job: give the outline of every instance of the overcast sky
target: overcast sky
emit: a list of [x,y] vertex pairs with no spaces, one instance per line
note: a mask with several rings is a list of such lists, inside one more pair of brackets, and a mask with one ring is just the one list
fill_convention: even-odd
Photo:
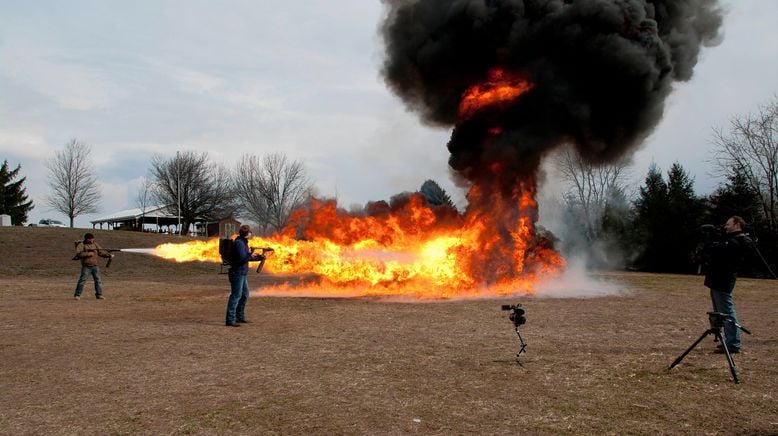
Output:
[[[379,0],[113,1],[22,1],[0,0],[0,157],[14,167],[21,164],[27,190],[35,204],[29,222],[45,218],[67,219],[44,204],[47,191],[45,161],[74,137],[90,145],[103,196],[100,214],[78,217],[75,225],[88,228],[90,219],[134,206],[138,180],[147,174],[152,154],[174,155],[177,150],[205,151],[214,160],[233,168],[241,155],[280,152],[304,162],[321,196],[336,196],[342,206],[389,198],[399,192],[417,190],[425,179],[434,178],[462,204],[463,196],[448,178],[446,143],[451,132],[424,127],[386,87],[380,75],[383,43],[376,32],[385,12]],[[678,84],[666,107],[664,119],[633,159],[632,182],[637,187],[653,161],[665,172],[677,160],[695,177],[697,193],[708,194],[723,181],[715,176],[709,161],[713,126],[725,127],[733,115],[750,113],[778,94],[778,0],[735,0],[722,2],[727,10],[722,44],[704,50],[691,82]]]

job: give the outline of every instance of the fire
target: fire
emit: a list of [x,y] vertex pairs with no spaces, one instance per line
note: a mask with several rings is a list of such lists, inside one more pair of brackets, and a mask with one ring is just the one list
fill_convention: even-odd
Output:
[[[539,280],[560,275],[566,264],[547,238],[538,236],[536,231],[537,211],[534,176],[514,174],[513,169],[498,161],[483,162],[491,179],[474,182],[468,194],[469,206],[463,214],[448,206],[429,206],[422,194],[411,195],[390,205],[383,202],[370,204],[364,214],[353,215],[337,208],[334,201],[312,200],[307,207],[297,210],[283,230],[271,236],[252,239],[250,246],[270,246],[275,250],[265,265],[265,272],[313,277],[315,281],[299,286],[285,285],[263,290],[264,294],[335,296],[398,296],[421,299],[496,297],[533,293]],[[482,110],[500,110],[534,86],[518,74],[493,68],[484,82],[471,86],[462,96],[459,112],[461,122]],[[164,244],[156,248],[156,255],[181,262],[197,260],[219,262],[218,239],[177,244]],[[502,127],[489,123],[482,148],[504,133]]]
[[[421,194],[412,195],[406,203],[391,211],[381,211],[371,216],[354,216],[338,209],[333,201],[313,200],[309,206],[296,212],[285,230],[268,237],[254,237],[249,244],[253,247],[272,246],[275,251],[265,265],[265,271],[276,274],[315,275],[317,280],[302,287],[287,286],[264,289],[264,293],[283,295],[358,296],[405,296],[416,299],[495,297],[533,293],[535,284],[540,278],[556,276],[564,267],[564,261],[558,253],[536,243],[532,213],[523,213],[537,207],[531,191],[523,192],[509,208],[496,202],[498,196],[483,195],[475,187],[470,196],[484,196],[476,201],[494,203],[495,209],[461,214],[450,208],[428,206]],[[181,262],[197,260],[219,262],[218,239],[177,244],[164,244],[156,247],[156,255]]]
[[488,107],[497,107],[498,109],[506,104],[515,100],[520,96],[533,88],[535,86],[519,74],[513,73],[500,68],[495,68],[489,71],[487,80],[483,82],[470,86],[464,93],[460,102],[458,112],[460,121],[469,118],[482,109]]

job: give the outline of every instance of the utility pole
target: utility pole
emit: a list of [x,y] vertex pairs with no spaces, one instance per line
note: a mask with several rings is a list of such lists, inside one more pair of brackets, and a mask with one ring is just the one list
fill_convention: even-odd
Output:
[[181,189],[180,178],[179,163],[180,165],[179,150],[176,153],[176,170],[177,192],[177,204],[178,210],[177,214],[178,222],[178,226],[177,224],[179,236],[182,234],[181,223]]

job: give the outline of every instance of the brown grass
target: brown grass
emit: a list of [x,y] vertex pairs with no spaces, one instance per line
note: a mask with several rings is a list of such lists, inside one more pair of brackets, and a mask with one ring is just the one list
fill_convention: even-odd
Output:
[[[700,277],[641,274],[608,274],[600,277],[632,290],[628,295],[586,299],[544,299],[518,298],[508,301],[464,301],[420,304],[389,303],[371,299],[267,298],[256,291],[246,310],[253,323],[236,329],[223,326],[228,283],[215,264],[175,264],[145,255],[120,252],[110,270],[103,269],[106,300],[94,300],[90,282],[81,301],[71,299],[79,266],[69,259],[74,242],[84,230],[0,227],[0,432],[4,434],[463,434],[774,434],[778,433],[778,281],[739,280],[735,296],[740,319],[755,335],[744,337],[744,353],[735,356],[742,384],[733,384],[724,356],[711,353],[714,345],[708,338],[670,372],[666,367],[706,329],[709,297]],[[177,238],[97,230],[97,240],[105,247],[148,247]],[[499,304],[522,302],[529,321],[521,330],[530,346],[516,364],[517,337]],[[252,287],[280,280],[264,274],[249,276]]]

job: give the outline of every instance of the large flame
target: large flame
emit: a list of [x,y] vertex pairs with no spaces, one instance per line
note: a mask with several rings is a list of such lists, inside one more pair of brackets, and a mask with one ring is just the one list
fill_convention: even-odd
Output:
[[[468,193],[469,207],[463,215],[449,206],[429,206],[423,194],[414,194],[392,205],[377,203],[364,214],[356,216],[337,208],[334,201],[312,200],[308,206],[295,212],[286,228],[273,236],[253,239],[250,245],[255,247],[270,246],[275,250],[265,265],[265,271],[277,274],[313,275],[314,280],[300,286],[284,286],[263,289],[263,293],[281,295],[358,296],[405,296],[417,299],[495,297],[533,293],[539,280],[559,275],[566,264],[547,239],[536,235],[537,208],[534,179],[508,184],[515,187],[509,192],[488,180],[473,185]],[[532,84],[518,75],[494,68],[483,83],[472,85],[462,96],[459,117],[461,121],[486,108],[498,110],[532,88]],[[177,244],[166,244],[156,247],[156,255],[182,262],[197,260],[219,262],[218,239]],[[509,177],[500,162],[487,165],[494,179]],[[491,126],[488,132],[492,138],[503,134],[500,126]]]
[[506,104],[515,100],[520,96],[533,88],[534,85],[519,74],[510,72],[500,68],[494,68],[488,72],[488,78],[484,81],[473,85],[466,89],[462,96],[459,106],[458,111],[459,120],[467,119],[480,110],[487,107],[493,107],[499,109]]
[[[269,246],[275,248],[265,265],[265,271],[278,274],[315,274],[316,281],[297,287],[286,286],[263,290],[269,294],[340,296],[406,296],[419,299],[462,298],[532,294],[539,279],[558,275],[564,267],[564,261],[559,254],[534,235],[534,218],[537,206],[531,190],[524,191],[509,208],[496,196],[483,195],[474,186],[469,197],[479,196],[478,201],[495,205],[490,210],[470,211],[462,215],[450,208],[428,206],[422,194],[411,195],[406,203],[396,209],[367,216],[354,216],[338,209],[333,201],[313,200],[309,206],[296,212],[288,226],[276,235],[252,238],[251,247]],[[177,244],[164,244],[156,247],[156,255],[181,262],[197,260],[219,262],[218,239]]]

